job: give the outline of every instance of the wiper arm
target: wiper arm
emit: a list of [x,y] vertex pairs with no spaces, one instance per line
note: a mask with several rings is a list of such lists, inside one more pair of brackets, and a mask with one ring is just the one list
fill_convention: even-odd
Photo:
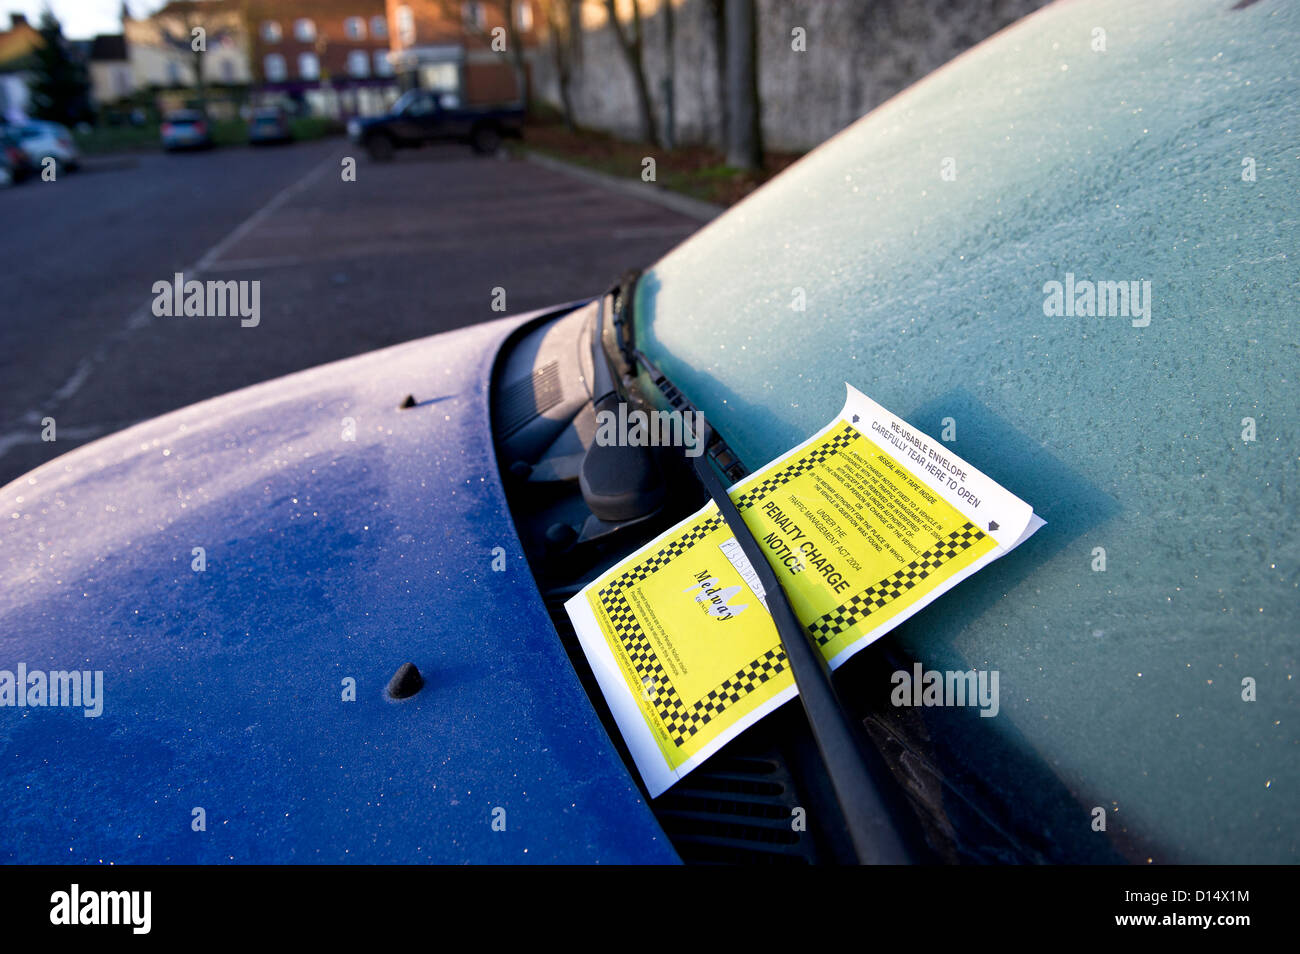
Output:
[[[907,864],[921,860],[920,842],[912,812],[878,752],[869,744],[837,696],[826,661],[797,618],[782,585],[709,462],[706,454],[695,459],[695,470],[745,554],[765,590],[767,606],[776,625],[802,703],[859,861],[865,864]],[[713,432],[706,424],[702,438],[707,446]]]
[[[665,490],[657,464],[649,448],[620,442],[606,445],[594,440],[585,451],[579,471],[579,485],[584,501],[599,523],[591,528],[603,532],[611,526],[636,523],[651,516],[662,507]],[[621,354],[618,347],[613,355],[607,350],[605,336],[611,331],[606,324],[606,300],[611,297],[608,293],[599,299],[591,343],[592,375],[591,390],[593,410],[596,414],[615,413],[622,399],[617,380],[625,373],[611,365]],[[629,279],[613,291],[615,322],[612,332],[621,336],[619,306],[625,307]]]
[[[926,857],[915,817],[879,753],[868,742],[836,694],[827,663],[798,620],[783,587],[711,465],[712,459],[733,481],[746,473],[744,466],[706,422],[698,438],[709,451],[695,458],[695,471],[748,559],[766,592],[767,602],[792,672],[799,695],[846,824],[858,860],[865,864],[911,864]],[[633,307],[639,272],[629,272],[612,292],[613,340],[605,344],[605,298],[601,299],[592,356],[602,364],[596,396],[615,391],[607,360],[622,359],[630,370],[640,364],[648,372],[665,399],[676,411],[698,410],[635,345]]]
[[618,284],[613,290],[612,300],[614,342],[621,358],[629,369],[635,368],[635,346],[634,313],[636,288],[642,274],[641,270],[633,269],[625,273]]

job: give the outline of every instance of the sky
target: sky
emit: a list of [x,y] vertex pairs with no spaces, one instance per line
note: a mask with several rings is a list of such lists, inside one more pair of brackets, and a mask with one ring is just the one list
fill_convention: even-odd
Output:
[[[7,29],[9,25],[9,12],[23,12],[34,26],[39,21],[43,8],[47,5],[51,7],[63,26],[64,35],[72,39],[87,39],[101,33],[121,33],[120,18],[121,0],[6,0],[0,3],[0,28]],[[128,6],[134,16],[142,16],[164,5],[165,0],[128,0]]]

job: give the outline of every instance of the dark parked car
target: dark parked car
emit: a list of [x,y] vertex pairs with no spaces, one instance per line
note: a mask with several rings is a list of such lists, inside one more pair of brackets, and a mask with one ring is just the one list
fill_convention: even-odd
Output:
[[210,148],[213,144],[207,119],[204,114],[196,110],[178,110],[167,115],[161,125],[160,130],[161,139],[164,150],[169,151]]
[[0,128],[0,186],[4,186],[24,180],[34,173],[35,168],[29,155],[22,147],[20,136],[16,127],[3,124]]
[[248,124],[248,136],[250,144],[268,144],[293,142],[293,136],[289,119],[285,111],[278,107],[264,107],[254,110]]
[[396,149],[418,147],[429,143],[450,141],[467,142],[479,154],[494,154],[504,137],[517,137],[521,135],[524,110],[517,106],[471,107],[461,106],[454,94],[423,90],[410,90],[398,100],[390,113],[376,117],[351,119],[348,124],[349,138],[365,147],[371,159],[389,160]]

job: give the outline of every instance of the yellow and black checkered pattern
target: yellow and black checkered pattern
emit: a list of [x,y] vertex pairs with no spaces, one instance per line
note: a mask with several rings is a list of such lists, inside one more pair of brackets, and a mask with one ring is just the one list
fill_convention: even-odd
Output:
[[650,700],[662,720],[669,726],[687,722],[687,712],[651,644],[642,629],[618,584],[613,584],[599,593],[620,642],[640,678]]
[[676,710],[671,719],[664,718],[675,743],[680,746],[692,735],[718,715],[755,689],[787,668],[787,656],[779,644],[710,691],[688,710]]
[[598,598],[608,614],[616,635],[647,691],[647,696],[664,722],[674,734],[674,742],[679,745],[684,741],[676,727],[692,724],[692,717],[673,686],[650,642],[644,633],[625,595],[627,589],[644,580],[723,524],[721,515],[714,515],[704,519],[687,533],[621,574],[598,592]]
[[602,599],[606,593],[616,589],[620,590],[645,579],[723,524],[723,519],[719,514],[703,519],[695,528],[623,573],[601,591]]
[[735,500],[736,506],[742,513],[766,497],[773,491],[798,476],[809,471],[846,447],[861,435],[853,425],[846,424],[844,428],[823,445],[815,450],[801,457],[793,463],[756,484]]
[[854,625],[890,603],[925,579],[936,569],[983,538],[985,534],[971,523],[967,522],[906,566],[855,595],[835,609],[825,614],[809,626],[809,631],[819,645],[824,645]]
[[674,744],[681,746],[702,727],[743,697],[787,668],[787,659],[779,644],[731,676],[689,707],[683,702],[640,625],[625,595],[627,589],[644,580],[722,525],[722,518],[717,515],[706,518],[689,532],[621,574],[598,592],[598,596],[607,613],[618,638],[646,690],[647,696],[666,727]]

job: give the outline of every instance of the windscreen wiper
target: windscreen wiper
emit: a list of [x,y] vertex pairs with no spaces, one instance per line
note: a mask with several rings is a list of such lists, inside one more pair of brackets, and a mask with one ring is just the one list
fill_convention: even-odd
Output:
[[602,297],[592,355],[599,365],[597,395],[618,390],[605,361],[621,361],[627,374],[640,365],[676,411],[694,410],[704,424],[699,439],[707,452],[695,458],[695,471],[760,580],[805,712],[859,861],[865,864],[912,864],[926,857],[915,816],[879,752],[870,744],[835,692],[828,664],[797,618],[782,585],[709,461],[713,461],[733,483],[747,472],[741,462],[691,403],[635,345],[634,302],[639,273],[629,272],[610,294],[613,325],[607,329]]
[[[864,864],[911,864],[923,859],[920,841],[913,814],[879,753],[868,742],[836,694],[827,662],[797,618],[782,585],[705,454],[695,459],[695,470],[765,589],[766,603],[778,631],[804,709],[859,861]],[[707,424],[701,438],[707,447],[713,433]]]

